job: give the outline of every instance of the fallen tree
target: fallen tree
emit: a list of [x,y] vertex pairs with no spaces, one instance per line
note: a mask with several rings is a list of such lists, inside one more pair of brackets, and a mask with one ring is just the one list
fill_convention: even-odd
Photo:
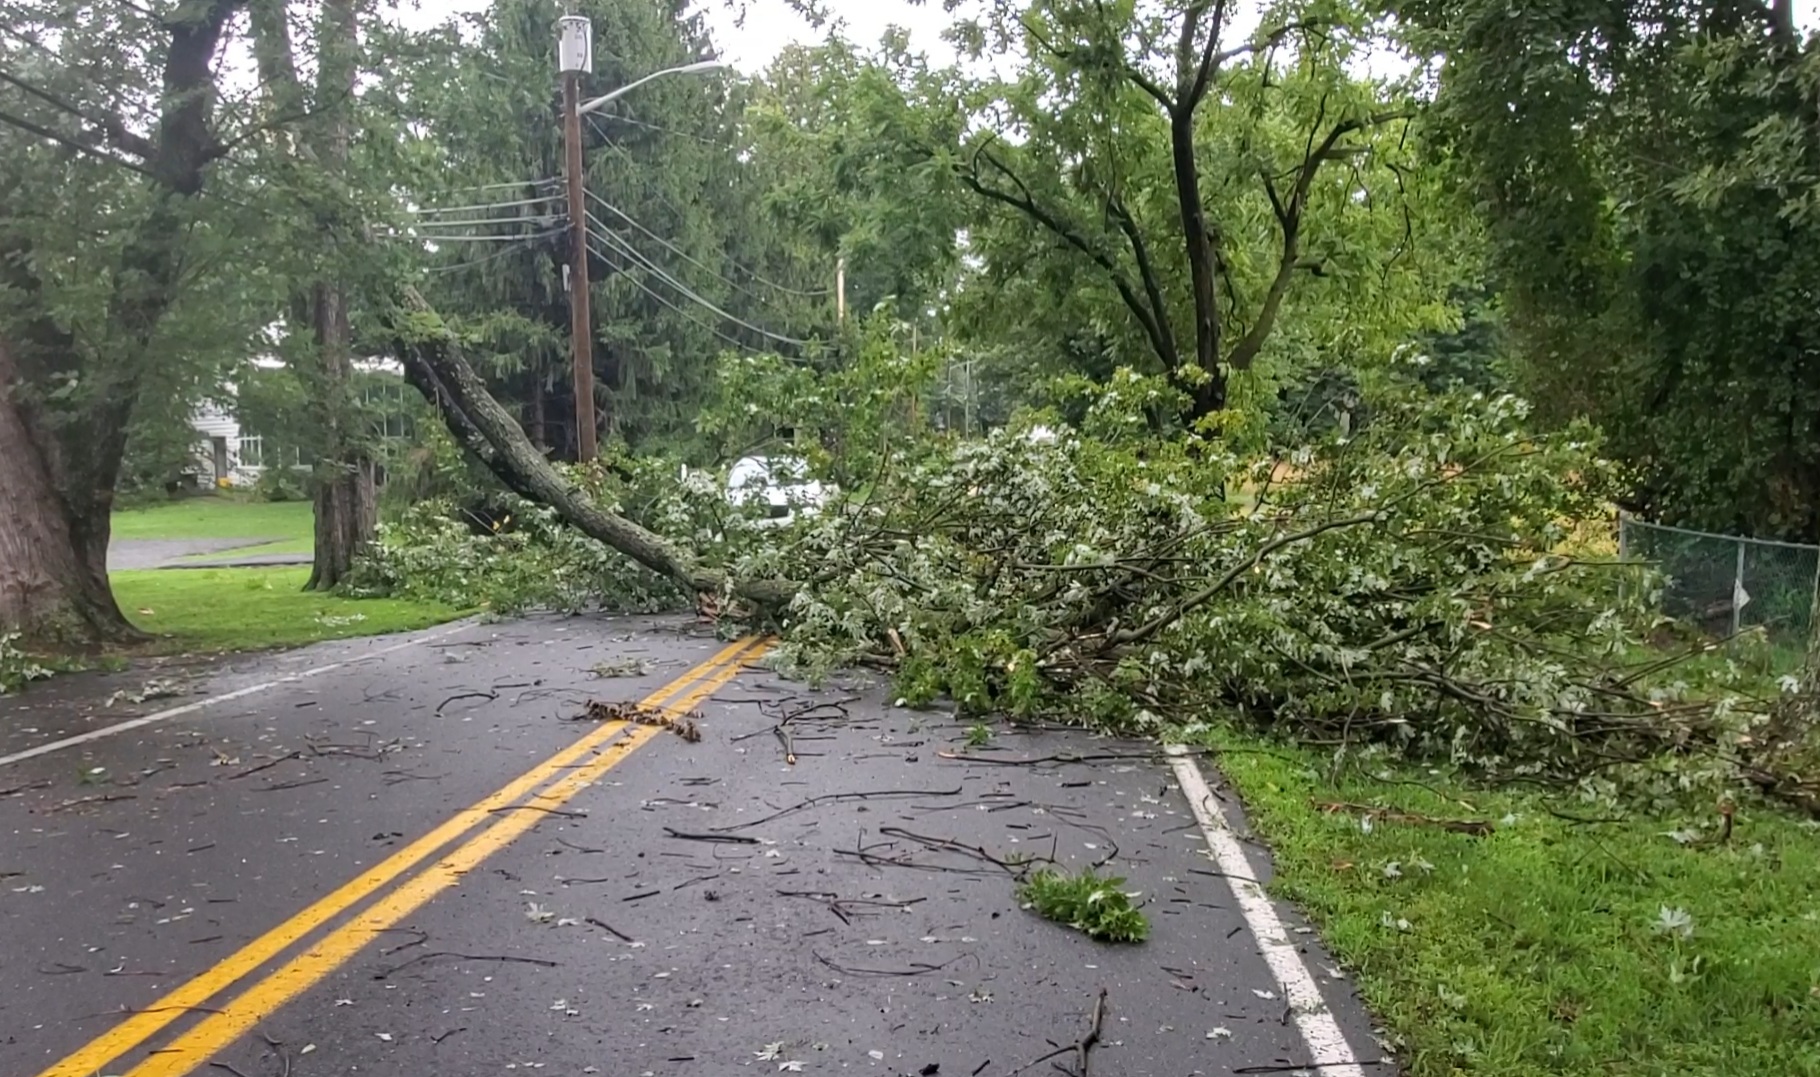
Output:
[[[1386,395],[1366,430],[1273,459],[1242,460],[1204,439],[1156,434],[1147,418],[1173,389],[1161,381],[1123,374],[1093,391],[1082,430],[1052,443],[1005,430],[975,442],[914,444],[877,455],[866,498],[839,498],[825,513],[706,564],[682,544],[607,509],[536,451],[466,363],[448,329],[415,297],[397,333],[409,378],[436,404],[454,435],[521,497],[552,508],[577,529],[700,595],[739,599],[781,631],[783,659],[810,673],[857,661],[890,667],[912,703],[948,697],[964,712],[1067,720],[1134,733],[1178,735],[1212,720],[1235,719],[1352,757],[1385,753],[1458,765],[1503,780],[1539,781],[1605,796],[1624,790],[1665,797],[1748,786],[1809,811],[1820,809],[1820,786],[1800,763],[1816,754],[1796,684],[1779,697],[1738,660],[1703,644],[1666,659],[1644,641],[1657,624],[1646,574],[1578,541],[1578,521],[1601,518],[1614,477],[1587,430],[1535,436],[1517,399]],[[881,445],[875,431],[844,431],[846,444]]]
[[[730,589],[726,572],[702,565],[692,552],[639,524],[601,507],[539,452],[512,416],[496,401],[461,353],[457,338],[413,289],[406,293],[405,308],[392,319],[395,349],[408,381],[436,406],[451,434],[511,490],[527,500],[551,507],[577,529],[649,569],[675,581],[700,598],[715,597]],[[773,610],[789,603],[800,588],[784,581],[745,582],[735,589],[738,596]]]

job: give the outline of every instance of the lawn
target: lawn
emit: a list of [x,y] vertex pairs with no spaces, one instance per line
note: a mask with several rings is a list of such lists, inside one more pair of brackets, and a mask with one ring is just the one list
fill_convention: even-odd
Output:
[[[1403,1043],[1399,1052],[1411,1077],[1585,1075],[1607,1077],[1740,1077],[1761,1074],[1820,1075],[1820,831],[1807,822],[1759,806],[1739,806],[1731,840],[1719,843],[1717,810],[1653,817],[1527,793],[1474,789],[1440,772],[1383,771],[1328,781],[1328,757],[1221,734],[1223,772],[1249,805],[1253,825],[1275,848],[1278,894],[1296,902],[1315,920],[1377,1015]],[[1496,829],[1489,837],[1470,837],[1422,821],[1365,820],[1361,804],[1434,820],[1488,820]]]
[[[139,628],[160,638],[150,649],[169,652],[209,652],[294,646],[325,640],[418,629],[453,619],[466,612],[435,603],[390,599],[357,599],[301,591],[310,571],[306,566],[176,569],[111,572],[114,593],[125,613]],[[119,539],[268,539],[273,541],[233,551],[237,554],[308,552],[312,549],[312,506],[306,502],[263,502],[216,494],[118,511],[113,515],[113,535]]]
[[313,526],[311,504],[301,501],[279,502],[252,501],[223,495],[190,498],[117,511],[112,516],[112,534],[117,539],[268,539],[302,544],[301,549],[308,550]]
[[356,599],[301,591],[310,571],[307,567],[274,568],[174,569],[116,572],[111,575],[115,595],[128,617],[141,629],[161,637],[154,650],[190,653],[295,646],[322,640],[381,634],[422,628],[455,619],[465,612],[441,604],[393,599]]

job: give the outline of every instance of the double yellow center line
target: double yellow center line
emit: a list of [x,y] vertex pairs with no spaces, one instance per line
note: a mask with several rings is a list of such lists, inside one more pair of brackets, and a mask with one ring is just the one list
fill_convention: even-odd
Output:
[[[662,730],[658,727],[610,721],[597,728],[485,798],[460,811],[439,826],[40,1073],[37,1077],[91,1077],[187,1015],[206,1010],[209,1015],[127,1072],[123,1077],[183,1077],[359,952],[366,945],[546,817],[538,808],[558,808]],[[691,710],[737,675],[743,663],[769,650],[768,642],[750,638],[733,643],[641,702],[642,707],[679,715]],[[223,1004],[210,1006],[212,1000],[366,898],[384,891],[377,901]],[[457,839],[461,843],[416,875],[410,872]]]

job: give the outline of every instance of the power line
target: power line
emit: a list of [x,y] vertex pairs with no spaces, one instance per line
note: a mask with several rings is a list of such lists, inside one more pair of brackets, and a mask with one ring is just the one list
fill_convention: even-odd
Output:
[[451,220],[421,219],[412,222],[408,227],[415,228],[460,228],[479,225],[514,224],[536,224],[557,221],[559,214],[548,213],[539,215],[525,215],[485,218],[471,218]]
[[444,193],[452,194],[482,192],[492,190],[554,187],[559,182],[557,178],[550,177],[540,179],[488,184],[447,189]]
[[[654,183],[643,176],[647,170],[618,143],[613,140],[596,123],[594,129],[609,150],[617,154],[637,171],[633,174],[641,179],[645,188],[659,200],[663,205],[680,218],[688,215]],[[810,298],[825,298],[834,294],[832,289],[801,290],[782,285],[768,279],[750,268],[734,262],[735,268],[758,283],[784,293]],[[632,222],[635,227],[650,234],[642,225]],[[591,115],[586,118],[592,123],[596,118]],[[622,211],[613,211],[624,215]]]
[[[615,260],[607,253],[590,244],[589,251],[600,257],[618,271],[620,275],[649,296],[695,325],[705,329],[715,336],[747,352],[762,353],[762,349],[757,349],[732,336],[648,286]],[[590,238],[600,238],[590,232]]]
[[[615,121],[693,140],[709,146],[736,154],[742,151],[734,144],[705,137],[697,134],[639,120],[628,116],[616,114],[611,118]],[[608,137],[598,122],[598,116],[589,113],[588,118],[594,122],[594,130],[604,138]]]
[[718,315],[725,320],[772,340],[797,346],[808,346],[808,341],[776,333],[741,319],[703,297],[647,259],[622,238],[606,233],[588,232],[590,236],[612,246],[617,243],[619,249],[636,263],[686,298]]
[[450,207],[435,207],[427,206],[407,207],[406,212],[419,215],[438,215],[468,212],[490,211],[536,205],[544,205],[559,199],[554,194],[516,201],[484,203]]
[[[714,276],[735,289],[762,303],[770,303],[767,298],[751,291],[744,286],[695,258],[687,252],[640,223],[625,212],[589,190],[587,195],[600,206],[623,220],[642,233],[691,264]],[[825,290],[811,292],[772,284],[770,286],[779,291],[805,298],[825,297],[829,293]],[[735,262],[734,268],[750,277],[762,280],[757,274]],[[599,224],[598,218],[592,218]]]
[[400,233],[388,238],[425,243],[472,242],[510,242],[531,241],[547,238],[561,233],[565,229],[553,228],[535,234],[503,235],[458,235],[448,234],[426,235],[413,235]]
[[432,274],[442,274],[475,267],[493,262],[505,257],[532,248],[532,239],[527,238],[521,246],[509,247],[478,258],[446,266],[432,266],[425,271]]

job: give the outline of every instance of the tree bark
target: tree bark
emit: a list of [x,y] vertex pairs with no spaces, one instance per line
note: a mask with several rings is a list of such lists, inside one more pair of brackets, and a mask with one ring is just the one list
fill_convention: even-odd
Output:
[[313,497],[314,529],[314,556],[306,590],[327,591],[336,588],[345,578],[374,534],[377,513],[373,463],[358,430],[347,429],[357,420],[353,397],[350,331],[344,293],[338,285],[320,283],[315,286],[312,306],[319,366],[316,375],[326,449],[325,456],[316,463]]
[[84,529],[78,536],[28,414],[9,349],[0,341],[0,489],[5,495],[5,511],[0,512],[0,631],[18,632],[32,649],[84,649],[97,644],[128,642],[143,636],[127,622],[112,595],[106,576],[106,527]]

